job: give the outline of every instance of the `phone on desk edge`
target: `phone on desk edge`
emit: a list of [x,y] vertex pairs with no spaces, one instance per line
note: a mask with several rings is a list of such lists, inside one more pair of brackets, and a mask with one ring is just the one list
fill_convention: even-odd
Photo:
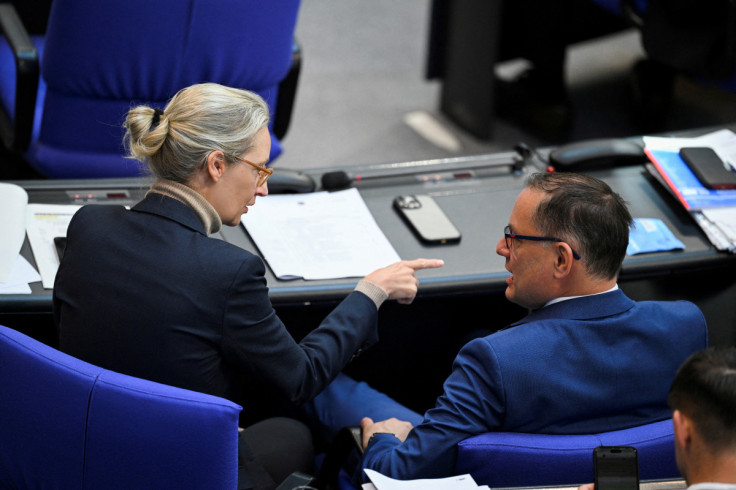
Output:
[[730,169],[730,166],[723,162],[716,152],[711,147],[684,147],[680,149],[680,156],[690,169],[704,186],[709,189],[732,189],[736,188],[736,173]]
[[601,446],[594,449],[593,455],[594,465],[594,478],[595,490],[639,490],[638,456],[636,448],[628,446]]
[[416,195],[401,195],[394,198],[393,206],[421,241],[427,244],[447,244],[460,242],[461,234],[437,203],[431,196],[423,194]]

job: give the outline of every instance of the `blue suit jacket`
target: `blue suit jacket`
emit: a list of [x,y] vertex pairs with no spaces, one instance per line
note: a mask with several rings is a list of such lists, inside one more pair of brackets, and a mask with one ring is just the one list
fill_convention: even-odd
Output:
[[377,309],[371,298],[354,291],[318,327],[297,344],[274,312],[270,301],[261,258],[221,240],[207,237],[201,221],[190,208],[175,199],[152,193],[129,211],[121,206],[84,206],[73,218],[68,229],[67,247],[56,278],[53,296],[55,319],[60,332],[60,350],[89,362],[122,373],[228,398],[248,408],[251,402],[262,405],[263,399],[249,400],[251,392],[266,390],[277,399],[298,403],[311,399],[333,379],[363,343],[377,340]]
[[444,393],[402,444],[392,435],[377,435],[364,454],[363,467],[371,468],[391,477],[404,479],[449,476],[453,472],[458,441],[489,431],[504,431],[561,434],[592,433],[625,428],[667,418],[671,414],[666,402],[668,389],[677,369],[689,354],[707,346],[707,329],[704,317],[696,306],[688,302],[634,302],[618,290],[608,293],[569,300],[548,306],[529,315],[509,328],[470,342],[458,354],[451,374],[444,384]]

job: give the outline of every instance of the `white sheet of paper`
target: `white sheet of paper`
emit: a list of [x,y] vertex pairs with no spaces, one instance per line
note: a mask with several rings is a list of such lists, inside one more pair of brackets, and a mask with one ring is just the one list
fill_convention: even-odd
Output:
[[31,294],[31,289],[28,283],[41,281],[41,276],[33,267],[22,255],[18,254],[9,276],[6,281],[0,283],[0,294]]
[[26,234],[26,212],[28,200],[28,196],[25,189],[15,184],[0,182],[0,226],[0,233],[3,237],[0,241],[0,281],[7,281],[10,276],[16,261],[16,257],[24,242]]
[[42,281],[44,288],[49,289],[53,288],[54,280],[59,264],[54,243],[54,237],[65,237],[70,220],[76,211],[82,207],[81,205],[63,205],[29,204],[27,210],[27,234]]
[[[736,207],[723,207],[721,208],[708,208],[701,211],[704,218],[706,218],[708,225],[715,227],[717,231],[715,232],[723,243],[720,244],[714,243],[719,249],[726,249],[736,254]],[[712,236],[708,231],[714,231],[712,230],[705,230],[712,240]],[[703,220],[698,220],[698,223],[703,227]]]
[[375,221],[357,189],[353,188],[345,191],[274,195],[258,198],[255,206],[242,216],[241,222],[278,278],[283,279],[303,278],[309,280],[355,277],[362,277],[375,270],[400,260],[398,255]]
[[702,210],[703,214],[714,223],[718,224],[722,230],[732,241],[736,241],[736,207],[726,207],[722,208],[709,208]]
[[405,480],[396,480],[385,476],[373,470],[367,469],[363,469],[377,490],[478,490],[478,486],[469,474],[454,476],[445,478],[429,479]]

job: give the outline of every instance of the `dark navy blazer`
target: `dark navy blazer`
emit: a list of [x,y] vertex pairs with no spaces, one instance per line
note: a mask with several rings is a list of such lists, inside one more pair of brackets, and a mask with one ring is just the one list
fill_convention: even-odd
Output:
[[153,193],[130,210],[115,205],[85,206],[76,213],[69,226],[66,249],[55,282],[53,297],[55,320],[59,329],[61,350],[96,365],[122,373],[228,398],[246,407],[253,401],[248,396],[257,388],[287,402],[300,403],[312,398],[328,384],[364,343],[377,341],[377,309],[370,297],[353,291],[319,326],[297,344],[274,311],[268,295],[263,259],[238,247],[206,235],[203,225],[193,210],[177,200]]
[[[509,328],[467,343],[455,360],[452,373],[444,384],[444,393],[424,416],[424,421],[413,429],[404,443],[389,435],[376,435],[365,454],[362,465],[394,478],[407,479],[453,475],[457,442],[472,436],[491,431],[504,431],[561,434],[593,433],[626,428],[668,418],[670,413],[666,400],[669,387],[677,369],[689,354],[707,346],[707,329],[704,317],[696,306],[688,302],[634,302],[618,291],[568,300],[540,309]],[[359,404],[369,406],[371,400],[361,400]]]

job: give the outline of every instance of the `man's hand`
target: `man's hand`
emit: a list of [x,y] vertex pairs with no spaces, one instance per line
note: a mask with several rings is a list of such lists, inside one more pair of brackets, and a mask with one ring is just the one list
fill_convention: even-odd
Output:
[[593,483],[588,483],[590,484],[585,484],[580,486],[578,489],[579,490],[594,490],[594,488],[595,488]]
[[403,442],[406,438],[413,427],[411,423],[406,421],[402,421],[395,418],[391,418],[380,422],[375,422],[370,418],[366,417],[361,420],[362,436],[362,440],[363,450],[367,447],[369,441],[372,435],[376,433],[389,433],[394,435]]
[[416,295],[418,287],[418,281],[415,276],[415,271],[428,268],[435,268],[444,266],[444,261],[437,259],[424,259],[423,258],[407,261],[401,261],[375,271],[365,277],[366,280],[380,287],[389,294],[389,299],[394,299],[403,304],[410,304]]

